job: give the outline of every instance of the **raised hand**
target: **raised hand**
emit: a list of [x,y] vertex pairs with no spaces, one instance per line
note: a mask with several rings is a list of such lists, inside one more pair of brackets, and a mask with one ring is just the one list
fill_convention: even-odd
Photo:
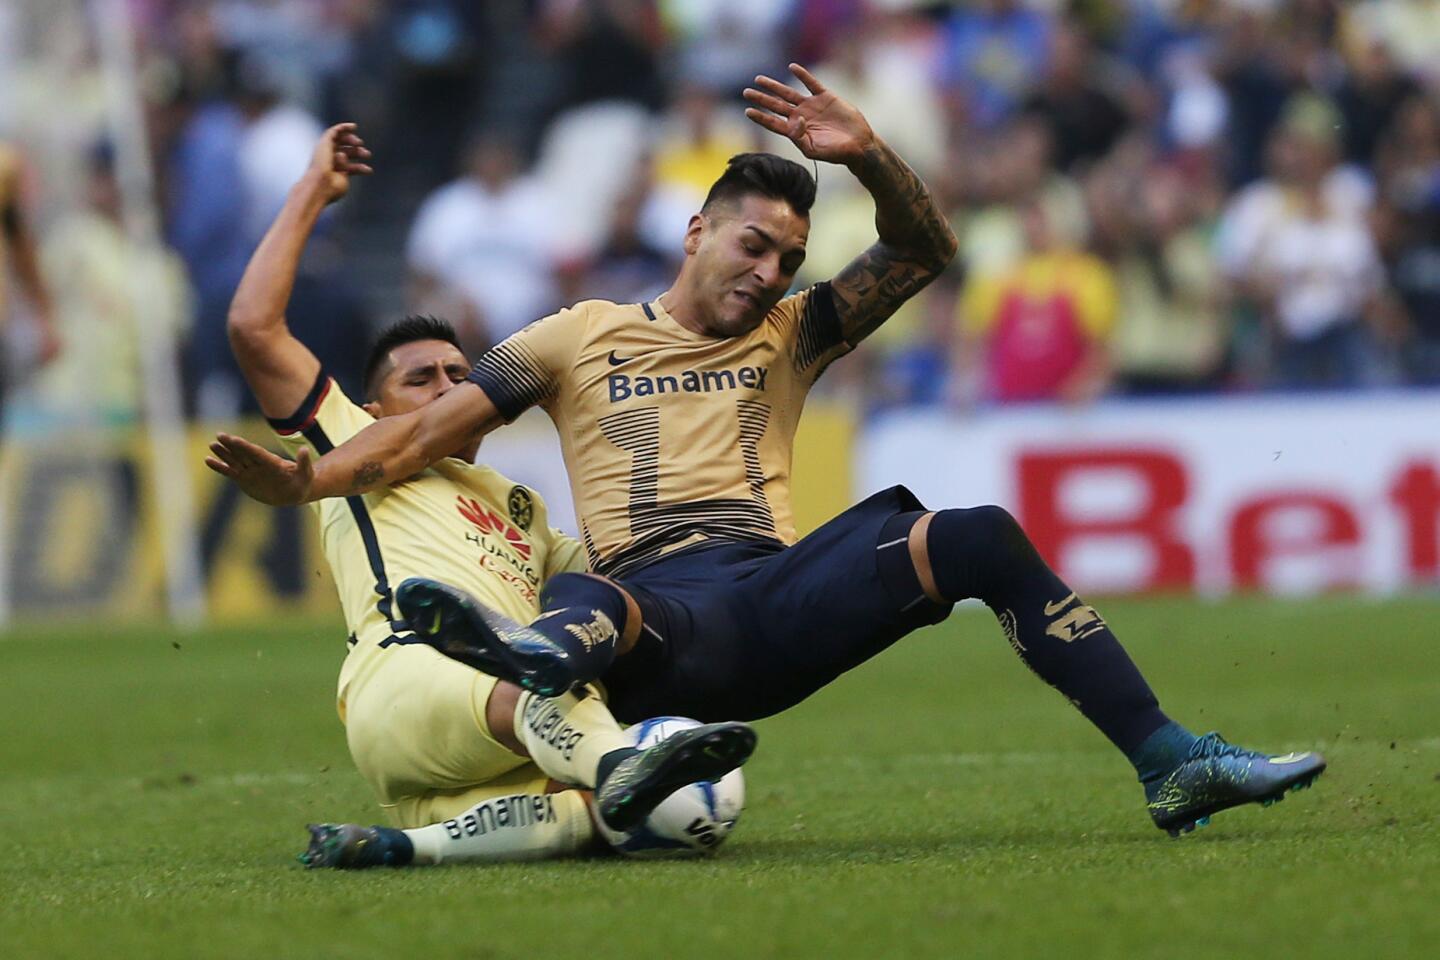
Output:
[[374,169],[365,162],[372,156],[358,133],[356,124],[348,122],[334,125],[324,132],[313,153],[310,171],[319,177],[327,204],[340,199],[348,193],[351,175],[369,175]]
[[745,109],[745,115],[755,123],[794,142],[807,158],[853,166],[863,161],[867,150],[874,146],[877,137],[859,110],[827,89],[803,66],[792,62],[788,69],[808,89],[807,93],[765,75],[755,77],[755,87],[747,87],[742,94],[753,106]]
[[314,466],[308,448],[298,449],[295,461],[287,460],[243,438],[221,433],[210,446],[213,455],[205,458],[206,467],[232,480],[250,497],[263,503],[280,506],[298,504],[305,501],[314,478]]

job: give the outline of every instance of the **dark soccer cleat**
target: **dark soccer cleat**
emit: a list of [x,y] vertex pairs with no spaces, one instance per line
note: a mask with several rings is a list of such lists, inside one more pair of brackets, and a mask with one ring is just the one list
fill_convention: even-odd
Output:
[[394,592],[401,614],[419,639],[446,656],[482,672],[547,697],[561,696],[577,682],[570,653],[542,634],[486,607],[459,588],[425,578],[408,578]]
[[1283,799],[1286,792],[1309,787],[1326,768],[1326,762],[1318,753],[1309,752],[1270,756],[1229,744],[1217,733],[1212,732],[1198,738],[1186,760],[1168,773],[1144,785],[1148,809],[1156,825],[1174,837],[1208,824],[1212,814],[1235,806],[1255,802],[1268,806]]
[[757,740],[756,732],[744,723],[727,722],[702,725],[682,730],[660,742],[621,761],[596,789],[594,794],[596,807],[605,824],[617,832],[625,832],[640,824],[658,805],[678,789],[690,783],[717,780],[743,764],[754,750]]
[[380,866],[402,866],[410,862],[414,848],[402,831],[379,826],[365,827],[354,824],[326,824],[307,824],[310,835],[309,847],[296,858],[308,868],[357,869]]

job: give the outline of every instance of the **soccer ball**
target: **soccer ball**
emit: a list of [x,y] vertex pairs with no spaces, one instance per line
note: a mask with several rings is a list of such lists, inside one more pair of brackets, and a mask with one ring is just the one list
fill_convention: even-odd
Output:
[[[639,827],[621,834],[600,824],[600,832],[612,847],[629,858],[651,859],[697,857],[714,853],[735,826],[744,804],[744,780],[740,769],[735,769],[716,782],[700,782],[680,788],[660,803]],[[655,745],[678,731],[700,725],[696,720],[678,717],[657,717],[632,726],[625,731],[634,746],[642,749]]]

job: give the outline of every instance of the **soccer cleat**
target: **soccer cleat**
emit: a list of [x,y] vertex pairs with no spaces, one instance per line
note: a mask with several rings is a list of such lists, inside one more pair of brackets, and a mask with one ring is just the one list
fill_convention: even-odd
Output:
[[678,789],[691,783],[717,780],[743,764],[754,750],[757,740],[755,730],[739,721],[702,725],[682,730],[620,762],[594,791],[595,804],[601,818],[610,829],[623,833],[640,824],[658,805]]
[[1174,837],[1210,823],[1211,814],[1253,801],[1269,807],[1283,798],[1286,792],[1309,787],[1326,768],[1326,761],[1318,754],[1310,752],[1270,756],[1229,744],[1217,733],[1212,732],[1198,738],[1187,759],[1168,773],[1145,784],[1147,807],[1156,825]]
[[462,590],[427,578],[406,578],[394,592],[401,615],[419,639],[446,656],[496,678],[510,682],[545,697],[560,696],[581,680],[574,675],[574,666],[568,651],[542,634],[484,606]]
[[354,824],[325,824],[307,824],[310,840],[307,850],[296,857],[306,868],[358,869],[379,866],[403,866],[414,853],[409,840],[401,831],[380,826],[364,827]]

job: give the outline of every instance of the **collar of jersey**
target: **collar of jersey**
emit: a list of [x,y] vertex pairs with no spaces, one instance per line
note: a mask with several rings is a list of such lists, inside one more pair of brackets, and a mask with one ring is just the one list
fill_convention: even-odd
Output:
[[692,331],[681,324],[668,312],[657,297],[648,303],[655,316],[657,323],[663,322],[667,324],[672,331],[687,340],[695,342],[711,342],[731,338],[714,337]]

